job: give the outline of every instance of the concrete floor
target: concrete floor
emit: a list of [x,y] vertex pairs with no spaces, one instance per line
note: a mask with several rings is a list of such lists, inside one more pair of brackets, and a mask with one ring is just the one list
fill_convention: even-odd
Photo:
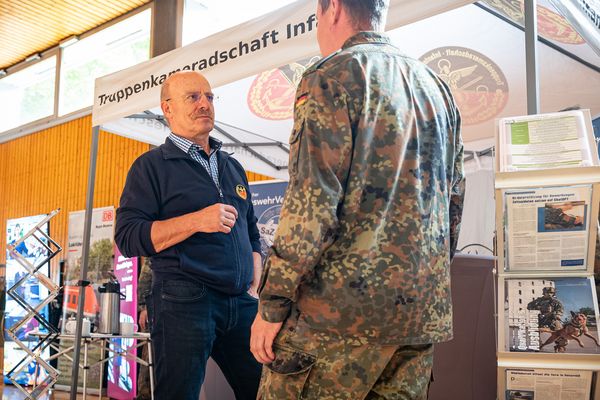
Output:
[[[11,385],[0,384],[0,398],[3,400],[22,400],[26,398],[21,391],[17,388]],[[41,397],[40,400],[64,400],[69,399],[69,392],[62,391],[58,391],[54,390],[49,395],[48,393]],[[88,395],[86,399],[98,399],[97,395]],[[81,399],[83,398],[81,394],[77,395],[77,399]]]

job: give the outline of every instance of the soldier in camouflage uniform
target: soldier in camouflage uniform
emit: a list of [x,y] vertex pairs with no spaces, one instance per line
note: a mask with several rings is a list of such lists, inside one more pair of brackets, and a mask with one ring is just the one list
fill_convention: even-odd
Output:
[[554,331],[562,329],[563,325],[561,320],[563,315],[564,309],[560,300],[555,297],[556,291],[554,287],[543,287],[543,296],[536,299],[527,304],[527,310],[539,310],[538,320],[539,328]]
[[464,193],[463,156],[459,114],[447,85],[423,64],[402,54],[381,31],[388,8],[385,0],[320,0],[317,8],[318,28],[317,35],[322,54],[326,57],[305,72],[297,90],[289,165],[290,180],[281,213],[278,230],[261,280],[259,312],[252,327],[251,351],[264,366],[258,399],[422,399],[426,396],[433,360],[433,344],[452,339],[452,318],[449,265],[457,242]]

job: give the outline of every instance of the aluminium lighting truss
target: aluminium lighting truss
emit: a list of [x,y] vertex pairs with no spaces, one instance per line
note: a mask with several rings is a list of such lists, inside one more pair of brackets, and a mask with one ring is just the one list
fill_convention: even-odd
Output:
[[[59,334],[58,330],[40,313],[59,293],[60,288],[45,274],[39,270],[63,249],[48,235],[40,229],[61,210],[57,209],[50,213],[24,236],[17,241],[7,245],[8,253],[27,271],[7,292],[25,311],[25,315],[12,326],[5,330],[8,335],[26,354],[23,359],[6,375],[21,392],[25,394],[27,399],[37,399],[45,393],[58,379],[59,371],[52,367],[42,356],[44,351]],[[39,342],[32,348],[22,341],[23,337],[19,338],[19,330],[27,325],[32,319],[36,319],[48,334],[40,336]],[[24,286],[30,278],[34,278],[48,289],[49,295],[44,299],[40,299],[38,304],[30,304],[24,297]],[[36,379],[30,389],[18,383],[16,377],[26,369],[32,362],[47,372],[41,382]],[[28,239],[37,241],[43,250],[42,256],[35,259],[33,263],[17,251],[17,247]]]

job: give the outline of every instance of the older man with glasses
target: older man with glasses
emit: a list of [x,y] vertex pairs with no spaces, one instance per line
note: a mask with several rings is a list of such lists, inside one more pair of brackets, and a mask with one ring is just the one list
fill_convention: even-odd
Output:
[[152,290],[146,301],[155,356],[157,381],[155,399],[197,400],[204,377],[207,360],[211,356],[220,367],[238,399],[255,399],[260,377],[260,366],[249,351],[250,327],[257,311],[256,290],[261,272],[260,241],[246,175],[240,163],[221,150],[221,143],[209,135],[214,126],[214,96],[209,83],[201,74],[194,72],[180,72],[170,76],[163,84],[161,92],[161,107],[172,132],[162,145],[140,156],[130,169],[117,212],[116,243],[126,256],[144,256],[152,258]]

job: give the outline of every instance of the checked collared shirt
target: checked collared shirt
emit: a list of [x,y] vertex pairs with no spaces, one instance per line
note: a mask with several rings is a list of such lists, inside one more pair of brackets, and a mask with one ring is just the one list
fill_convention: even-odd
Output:
[[204,167],[213,180],[221,195],[222,193],[219,183],[219,179],[217,157],[217,151],[221,148],[222,144],[219,140],[209,137],[209,141],[211,149],[210,155],[207,156],[202,146],[198,145],[187,139],[179,136],[173,133],[170,133],[169,138],[175,145]]

